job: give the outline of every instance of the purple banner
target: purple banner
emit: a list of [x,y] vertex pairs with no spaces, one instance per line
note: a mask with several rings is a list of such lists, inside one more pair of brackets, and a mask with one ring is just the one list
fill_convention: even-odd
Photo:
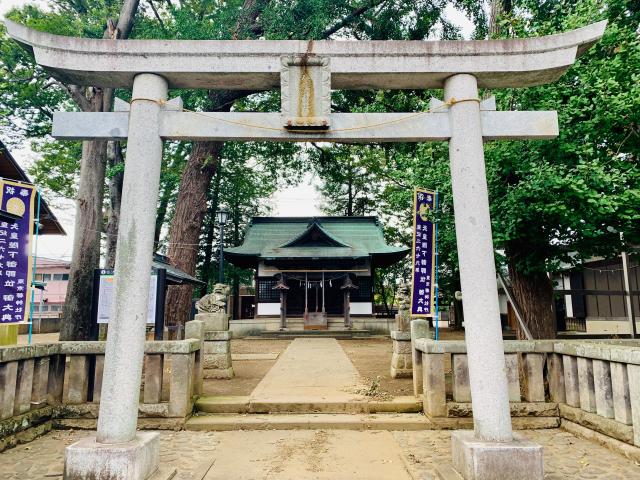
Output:
[[34,186],[6,180],[0,180],[1,193],[0,202],[1,215],[0,223],[0,323],[15,323],[24,322],[29,319],[29,313],[32,260],[30,254],[30,246],[33,233],[33,218],[35,190]]
[[421,189],[416,189],[414,193],[413,254],[411,315],[429,317],[434,316],[434,303],[435,245],[435,230],[431,215],[435,205],[435,192]]

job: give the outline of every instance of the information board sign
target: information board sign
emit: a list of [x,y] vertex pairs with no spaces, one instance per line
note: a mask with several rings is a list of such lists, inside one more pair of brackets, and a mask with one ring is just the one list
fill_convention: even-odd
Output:
[[[110,319],[113,299],[114,277],[113,269],[100,269],[97,312],[97,323],[108,323]],[[156,310],[157,286],[158,277],[155,272],[150,275],[149,295],[148,310],[146,324],[155,324]]]

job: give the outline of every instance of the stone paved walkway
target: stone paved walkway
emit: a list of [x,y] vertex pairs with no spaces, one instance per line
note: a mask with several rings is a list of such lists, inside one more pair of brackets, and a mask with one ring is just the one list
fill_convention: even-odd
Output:
[[352,392],[359,388],[363,388],[362,380],[359,374],[337,340],[329,338],[315,339],[298,338],[294,340],[280,356],[278,360],[253,391],[251,395],[251,401],[260,402],[306,402],[311,403],[315,401],[336,402],[343,402],[363,398]]
[[[444,431],[394,432],[366,431],[310,431],[224,432],[161,432],[161,463],[178,469],[176,480],[250,479],[255,480],[369,479],[374,480],[433,480],[436,466],[450,462],[450,433]],[[603,447],[559,429],[521,432],[528,438],[544,445],[545,480],[623,480],[640,479],[640,466],[622,456]],[[95,433],[86,431],[55,431],[32,442],[0,453],[0,480],[60,480],[63,467],[64,448],[80,438]]]

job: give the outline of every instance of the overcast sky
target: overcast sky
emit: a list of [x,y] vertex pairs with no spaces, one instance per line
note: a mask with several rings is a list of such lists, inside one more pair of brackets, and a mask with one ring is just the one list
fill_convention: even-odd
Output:
[[[274,194],[270,201],[274,208],[273,215],[280,216],[309,216],[320,215],[320,200],[316,187],[319,179],[308,173],[299,185],[285,189]],[[38,248],[38,255],[50,258],[70,259],[72,251],[75,206],[73,201],[60,198],[46,198],[64,227],[67,233],[66,237],[48,235],[40,238]],[[469,38],[473,30],[473,24],[460,12],[450,6],[446,9],[447,18],[461,27],[464,37]],[[31,149],[27,143],[23,148],[14,148],[10,151],[23,168],[27,169],[38,156]],[[46,4],[45,0],[0,0],[0,18],[4,18],[4,13],[13,7],[23,5],[27,3]]]

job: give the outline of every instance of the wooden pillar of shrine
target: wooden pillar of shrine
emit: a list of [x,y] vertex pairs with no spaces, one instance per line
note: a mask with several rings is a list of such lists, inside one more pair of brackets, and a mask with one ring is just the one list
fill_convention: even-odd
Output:
[[340,287],[344,294],[344,324],[345,328],[352,329],[352,324],[350,314],[350,294],[351,290],[357,289],[359,286],[354,285],[349,275],[347,273],[344,284]]
[[284,279],[284,274],[278,281],[274,289],[278,290],[280,294],[280,330],[283,330],[287,328],[286,308],[287,296],[287,291],[290,287],[287,286]]

